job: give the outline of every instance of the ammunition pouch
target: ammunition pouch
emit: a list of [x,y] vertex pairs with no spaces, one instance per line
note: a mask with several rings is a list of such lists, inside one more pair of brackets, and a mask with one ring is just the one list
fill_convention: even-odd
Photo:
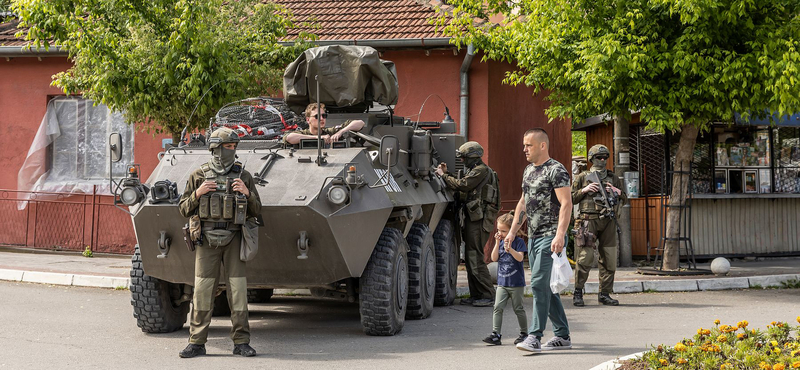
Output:
[[589,247],[596,248],[596,236],[593,230],[591,230],[590,223],[588,220],[583,219],[579,219],[575,221],[573,230],[575,245],[578,248]]
[[484,217],[482,226],[485,231],[491,233],[494,229],[495,225],[494,224],[498,214],[499,210],[495,206],[491,204],[487,204],[484,211]]
[[191,252],[195,252],[195,245],[193,241],[191,239],[191,234],[189,230],[190,228],[189,223],[188,223],[182,228],[183,232],[184,240],[188,250]]
[[470,201],[465,204],[465,211],[470,221],[475,222],[484,219],[483,205],[481,199],[475,199]]

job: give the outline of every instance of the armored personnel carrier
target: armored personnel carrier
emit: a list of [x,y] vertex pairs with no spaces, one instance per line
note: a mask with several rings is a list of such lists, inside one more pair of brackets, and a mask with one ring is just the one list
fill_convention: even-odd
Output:
[[[397,82],[391,63],[380,60],[376,51],[367,47],[330,46],[310,49],[288,67],[284,77],[284,102],[263,98],[247,99],[225,107],[213,118],[206,134],[221,126],[231,127],[243,133],[237,151],[238,159],[255,178],[262,205],[258,255],[247,264],[248,297],[251,302],[267,302],[276,288],[309,288],[314,295],[358,301],[364,333],[371,335],[393,335],[403,329],[404,319],[423,319],[432,314],[434,305],[451,305],[455,297],[457,257],[453,196],[433,170],[438,162],[446,162],[449,168],[460,168],[455,153],[464,138],[455,134],[455,124],[448,116],[444,121],[415,124],[386,110],[375,109],[376,105],[392,106],[397,100]],[[188,221],[179,214],[177,203],[191,173],[211,157],[203,135],[197,132],[179,145],[159,154],[160,162],[146,182],[139,181],[137,166],[131,166],[127,177],[117,183],[116,199],[129,207],[137,239],[131,273],[131,301],[138,326],[145,332],[171,332],[183,327],[188,313],[194,278],[194,254],[184,246],[182,227]],[[316,140],[303,141],[297,146],[285,145],[274,132],[290,127],[288,107],[298,115],[310,100],[327,104],[327,128],[354,119],[366,122],[361,131],[327,147]],[[228,311],[226,294],[218,294],[214,309],[218,315]],[[112,133],[111,144],[112,160],[120,158],[121,145]]]

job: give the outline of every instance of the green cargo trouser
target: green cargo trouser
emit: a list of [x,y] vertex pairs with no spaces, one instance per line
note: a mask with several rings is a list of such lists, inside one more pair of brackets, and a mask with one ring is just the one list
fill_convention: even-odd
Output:
[[509,298],[511,299],[512,306],[518,320],[520,332],[527,332],[527,319],[523,304],[524,287],[508,287],[498,286],[497,288],[493,316],[493,332],[501,333],[502,322],[504,309]]
[[548,316],[554,327],[554,334],[565,339],[569,336],[569,327],[565,312],[559,295],[552,293],[550,286],[550,278],[553,261],[551,257],[552,252],[550,248],[554,235],[535,238],[531,237],[528,244],[530,269],[532,274],[531,281],[531,288],[533,295],[533,310],[531,324],[528,330],[529,334],[541,338],[546,325]]
[[246,263],[240,260],[240,255],[241,232],[236,232],[236,236],[227,246],[216,248],[210,247],[205,239],[202,246],[196,248],[195,275],[195,280],[193,302],[193,310],[191,315],[189,344],[202,344],[206,343],[212,316],[213,303],[220,278],[220,266],[224,265],[227,282],[226,292],[231,311],[231,320],[232,324],[231,335],[234,344],[250,343],[250,332],[248,318],[246,270]]
[[[596,236],[599,242],[597,249],[598,253],[600,292],[608,294],[612,293],[617,262],[618,246],[616,228],[615,222],[609,218],[588,219],[588,230]],[[593,245],[575,248],[575,258],[576,262],[575,277],[575,289],[583,289],[594,261]]]
[[491,277],[487,265],[484,260],[484,246],[489,238],[489,233],[484,230],[482,226],[483,220],[466,222],[464,229],[465,257],[467,275],[470,294],[470,298],[475,299],[493,299],[495,294]]

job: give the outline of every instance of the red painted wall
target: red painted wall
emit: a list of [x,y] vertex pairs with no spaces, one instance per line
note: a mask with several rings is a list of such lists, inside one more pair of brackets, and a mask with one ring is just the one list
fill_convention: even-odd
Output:
[[490,149],[488,161],[498,174],[500,181],[501,195],[504,210],[513,210],[521,195],[522,174],[528,163],[522,151],[522,143],[524,132],[532,128],[544,128],[550,137],[550,155],[571,170],[571,128],[569,122],[554,119],[551,124],[544,111],[550,104],[544,100],[545,94],[533,95],[533,89],[525,86],[512,86],[501,83],[506,73],[514,68],[509,64],[498,62],[488,62],[488,103],[486,109],[488,113],[488,124],[477,129],[482,133],[486,130]]
[[14,58],[10,60],[0,59],[0,148],[0,189],[17,189],[17,174],[25,159],[36,132],[45,113],[49,95],[64,95],[59,89],[51,86],[51,76],[59,72],[67,70],[71,65],[66,58],[42,58],[42,62],[36,58]]

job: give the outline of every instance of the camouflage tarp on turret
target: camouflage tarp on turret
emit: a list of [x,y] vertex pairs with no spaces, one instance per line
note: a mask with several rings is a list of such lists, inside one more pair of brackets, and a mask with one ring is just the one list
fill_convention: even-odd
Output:
[[334,45],[312,48],[307,50],[287,67],[284,77],[283,88],[286,102],[293,111],[298,113],[302,112],[309,103],[317,101],[317,85],[314,77],[319,75],[319,100],[330,108],[351,108],[345,111],[363,112],[373,102],[388,105],[396,104],[398,97],[398,85],[393,62],[381,60],[377,51],[371,47]]

